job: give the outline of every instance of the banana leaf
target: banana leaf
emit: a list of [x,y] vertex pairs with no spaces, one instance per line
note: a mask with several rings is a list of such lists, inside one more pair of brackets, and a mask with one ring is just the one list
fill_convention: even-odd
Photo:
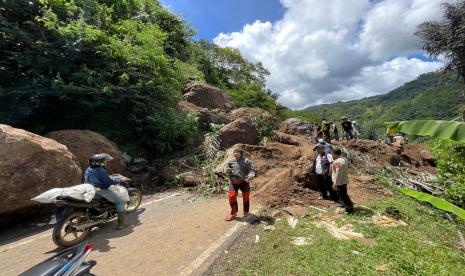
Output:
[[385,123],[388,128],[394,129],[394,131],[398,131],[406,133],[410,135],[427,136],[437,137],[442,138],[449,139],[462,142],[465,142],[465,123],[463,122],[448,121],[430,120],[414,120],[410,121],[405,121],[391,122]]
[[424,193],[404,188],[400,188],[399,190],[406,195],[414,198],[423,202],[426,202],[431,204],[437,208],[454,214],[461,218],[465,220],[465,210],[443,199]]

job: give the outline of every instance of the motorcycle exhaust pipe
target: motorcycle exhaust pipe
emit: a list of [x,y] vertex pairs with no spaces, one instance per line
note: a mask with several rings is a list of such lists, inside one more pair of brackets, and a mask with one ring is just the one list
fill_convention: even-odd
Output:
[[87,223],[75,226],[72,227],[77,231],[83,230],[94,226],[108,222],[109,220],[104,219],[106,220],[101,220],[94,222]]

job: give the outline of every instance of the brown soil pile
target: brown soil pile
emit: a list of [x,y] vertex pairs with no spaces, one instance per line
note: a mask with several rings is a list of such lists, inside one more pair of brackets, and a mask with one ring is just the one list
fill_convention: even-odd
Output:
[[[310,170],[314,156],[313,143],[304,137],[283,134],[279,134],[277,143],[271,143],[264,146],[239,145],[247,152],[247,156],[252,160],[257,172],[257,177],[251,182],[253,199],[267,206],[273,208],[295,205],[313,205],[323,207],[335,206],[333,202],[324,200],[318,200],[314,177],[310,175]],[[401,153],[396,148],[374,141],[359,140],[338,142],[334,144],[347,148],[350,152],[365,156],[371,167],[380,168],[387,166],[399,165],[407,168],[407,171],[418,172],[425,171],[434,172],[435,168],[427,164],[423,165],[420,152],[427,149],[424,145],[405,145]],[[381,196],[391,196],[392,192],[376,183],[372,176],[356,174],[354,170],[351,174],[349,192],[354,202],[359,204],[368,202]],[[366,166],[366,162],[355,158],[354,166],[359,170]]]

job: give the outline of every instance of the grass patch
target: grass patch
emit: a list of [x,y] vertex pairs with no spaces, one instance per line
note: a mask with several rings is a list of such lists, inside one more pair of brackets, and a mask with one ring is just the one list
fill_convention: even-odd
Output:
[[[276,230],[269,232],[260,231],[260,243],[249,242],[244,245],[248,248],[240,249],[229,256],[231,263],[238,264],[233,274],[248,275],[375,275],[379,274],[392,275],[462,275],[465,270],[465,253],[457,248],[459,240],[457,231],[458,227],[447,220],[443,219],[440,213],[405,197],[382,199],[378,202],[367,206],[374,211],[382,213],[389,207],[396,207],[409,226],[384,227],[373,224],[360,223],[360,221],[371,221],[371,214],[357,214],[340,218],[336,222],[339,226],[350,223],[354,225],[354,231],[362,233],[368,238],[376,241],[376,245],[367,245],[357,240],[343,241],[336,239],[323,229],[318,228],[313,224],[320,219],[314,216],[301,219],[295,229],[291,229],[284,219],[276,223]],[[309,237],[313,240],[313,244],[305,246],[296,246],[290,243],[293,237]],[[231,274],[231,267],[227,270],[218,274]],[[311,212],[316,215],[316,210]]]

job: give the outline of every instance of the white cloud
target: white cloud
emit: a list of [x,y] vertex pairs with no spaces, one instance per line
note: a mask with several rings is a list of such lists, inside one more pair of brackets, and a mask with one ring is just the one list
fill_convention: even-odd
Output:
[[418,42],[413,34],[417,25],[423,21],[440,19],[441,13],[440,4],[442,0],[387,0],[374,2],[367,0],[280,0],[287,10],[283,18],[275,23],[257,21],[251,24],[245,25],[242,31],[226,34],[221,33],[213,40],[218,45],[238,48],[244,56],[253,61],[261,61],[271,73],[266,86],[282,95],[278,100],[283,104],[292,108],[301,108],[315,104],[354,99],[387,92],[422,73],[436,70],[441,66],[441,62],[427,62],[416,59],[409,59],[405,57],[420,48]]

